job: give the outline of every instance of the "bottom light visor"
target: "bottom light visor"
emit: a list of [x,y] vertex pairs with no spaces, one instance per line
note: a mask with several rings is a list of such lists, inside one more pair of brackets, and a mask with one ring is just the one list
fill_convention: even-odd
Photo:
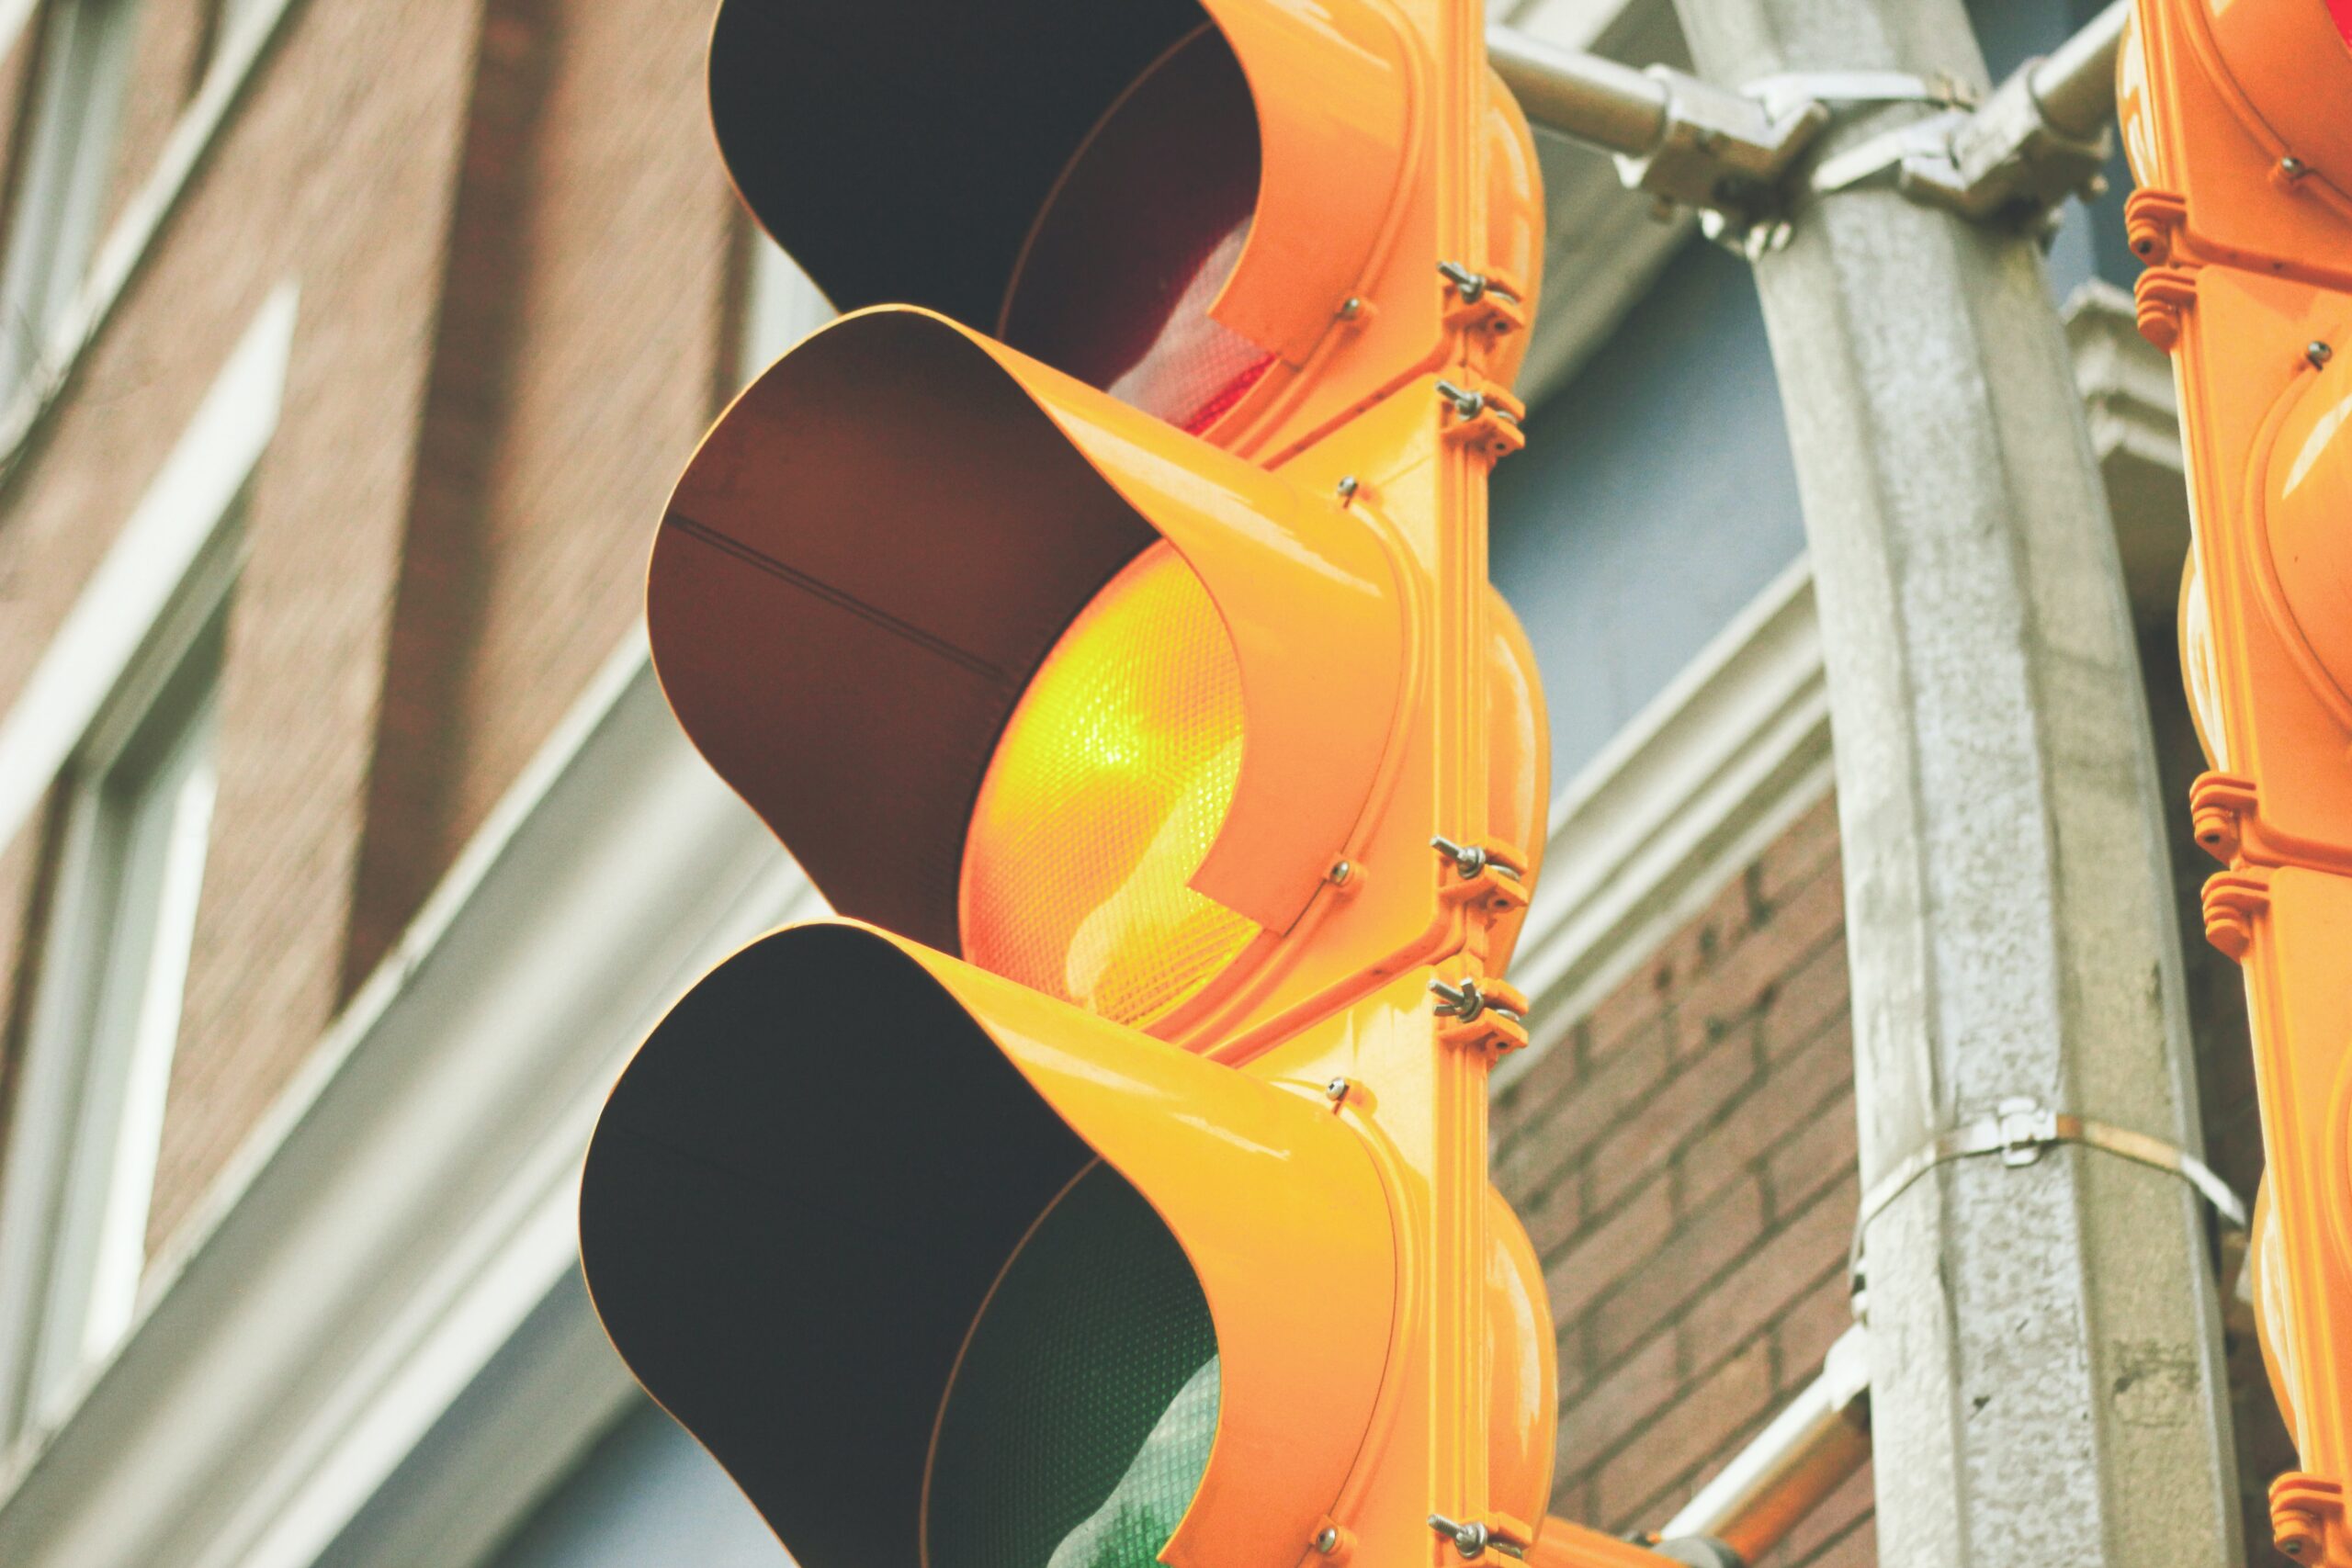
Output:
[[[1319,1098],[1220,1066],[871,928],[832,921],[771,933],[720,964],[673,1009],[621,1077],[594,1134],[582,1183],[582,1252],[588,1283],[612,1338],[641,1382],[727,1468],[804,1568],[1289,1568],[1353,1463],[1388,1355],[1396,1272],[1387,1200],[1369,1152]],[[1329,1417],[1304,1432],[1295,1417],[1307,1403]]]

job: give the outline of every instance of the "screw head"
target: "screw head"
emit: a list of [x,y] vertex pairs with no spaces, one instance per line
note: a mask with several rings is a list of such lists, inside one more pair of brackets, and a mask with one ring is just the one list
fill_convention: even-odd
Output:
[[1314,1540],[1315,1548],[1320,1554],[1329,1555],[1337,1551],[1340,1541],[1340,1533],[1336,1527],[1327,1526],[1317,1533]]
[[1343,321],[1351,321],[1357,319],[1363,312],[1365,303],[1362,297],[1352,295],[1341,302],[1336,314]]
[[1349,1079],[1344,1077],[1337,1077],[1329,1081],[1325,1091],[1328,1099],[1336,1103],[1344,1100],[1351,1087]]
[[1352,499],[1360,490],[1360,482],[1356,476],[1351,475],[1340,479],[1336,487],[1337,495],[1344,502]]
[[2306,359],[2316,368],[2324,367],[2333,357],[2333,346],[2323,341],[2314,341],[2308,344],[2305,353]]
[[2279,159],[2278,166],[2280,173],[2289,178],[2299,178],[2308,172],[2308,164],[2301,158],[2291,155],[2286,155]]

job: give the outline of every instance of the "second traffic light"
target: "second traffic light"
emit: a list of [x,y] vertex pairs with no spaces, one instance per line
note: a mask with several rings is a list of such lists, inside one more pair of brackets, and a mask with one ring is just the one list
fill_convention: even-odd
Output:
[[2262,1342],[2302,1465],[2271,1487],[2276,1544],[2297,1561],[2352,1568],[2345,1492],[2352,1471],[2352,10],[2314,0],[2140,0],[2119,66],[2125,142],[2141,186],[2125,209],[2132,247],[2148,265],[2137,287],[2142,331],[2175,356],[2194,525],[2180,612],[2183,667],[2209,767],[2189,802],[2198,841],[2224,863],[2203,892],[2207,936],[2245,967],[2267,1168],[2250,1253]]

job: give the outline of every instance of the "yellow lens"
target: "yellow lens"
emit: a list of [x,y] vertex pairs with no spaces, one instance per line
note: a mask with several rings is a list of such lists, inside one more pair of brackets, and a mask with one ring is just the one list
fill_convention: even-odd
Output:
[[1146,550],[1097,594],[1048,654],[1008,724],[978,796],[966,846],[959,902],[964,954],[970,962],[1125,1023],[1146,1023],[1194,995],[1236,957],[1259,928],[1186,886],[1210,849],[1231,803],[1243,750],[1243,713],[1238,666],[1228,637],[1201,582],[1178,553],[1163,541]]

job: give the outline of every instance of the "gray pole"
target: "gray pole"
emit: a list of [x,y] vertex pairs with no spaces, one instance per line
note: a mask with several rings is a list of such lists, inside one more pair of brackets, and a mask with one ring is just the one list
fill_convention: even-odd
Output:
[[[2032,243],[1871,188],[1796,202],[1791,242],[1758,260],[1757,277],[1787,411],[1823,624],[1840,800],[1865,1191],[1932,1140],[2022,1098],[2198,1151],[2200,1145],[2152,747],[2115,545],[2058,322]],[[2038,1563],[2199,1568],[2241,1562],[2217,1310],[2199,1199],[2179,1177],[2073,1142],[2023,1164],[1959,1157],[1928,1168],[1867,1227],[1872,1423],[1881,1561],[1892,1568],[2014,1568]],[[1984,77],[1960,0],[1677,0],[1701,72],[1728,86],[1777,72],[1872,69]],[[1898,106],[1831,127],[1800,167],[1924,111]]]

